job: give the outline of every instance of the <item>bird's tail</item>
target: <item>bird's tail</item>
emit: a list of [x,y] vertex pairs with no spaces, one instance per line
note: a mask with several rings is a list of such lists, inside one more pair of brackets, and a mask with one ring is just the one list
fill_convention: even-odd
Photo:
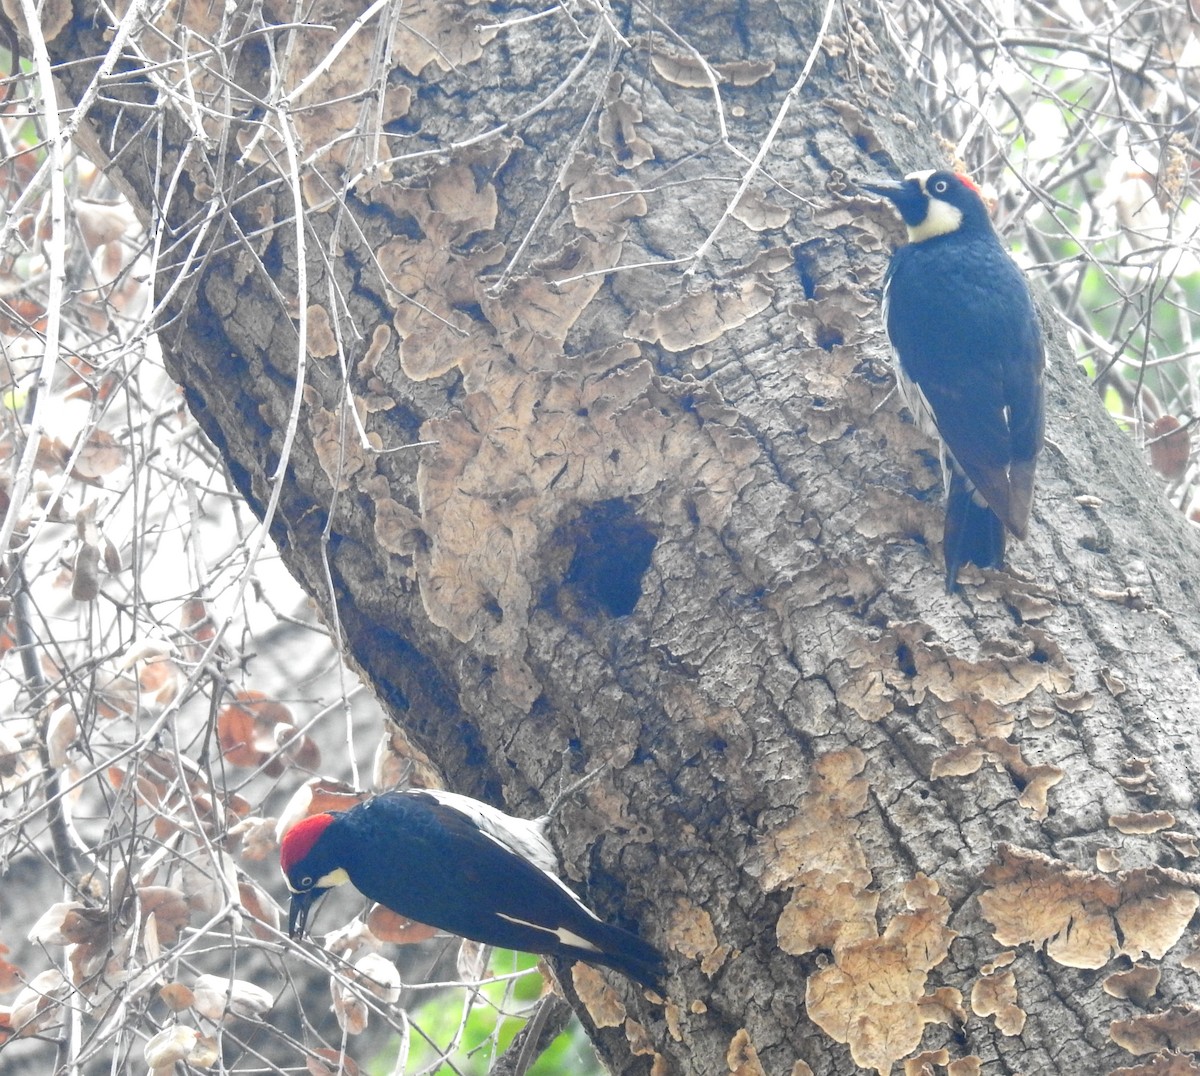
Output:
[[663,957],[652,945],[622,928],[598,920],[591,924],[586,940],[597,948],[599,952],[576,948],[580,958],[588,962],[610,967],[626,975],[646,987],[662,994],[665,969]]
[[973,486],[956,466],[951,471],[944,531],[944,550],[947,590],[952,593],[956,588],[958,573],[963,564],[971,563],[981,567],[1002,568],[1004,563],[1006,543],[1005,528],[999,517],[979,499]]

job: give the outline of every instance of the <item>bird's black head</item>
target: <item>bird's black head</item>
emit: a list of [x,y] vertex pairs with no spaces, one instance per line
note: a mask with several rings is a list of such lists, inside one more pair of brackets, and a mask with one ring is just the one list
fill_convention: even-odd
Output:
[[987,210],[975,185],[966,176],[948,171],[924,171],[909,174],[902,183],[862,184],[865,189],[889,199],[895,205],[906,225],[910,242],[918,242],[961,230],[992,229]]
[[280,847],[280,861],[285,880],[292,895],[289,913],[289,937],[294,939],[304,934],[310,908],[328,889],[349,881],[347,871],[339,864],[336,831],[329,832],[337,817],[329,812],[308,817],[298,822],[283,835]]

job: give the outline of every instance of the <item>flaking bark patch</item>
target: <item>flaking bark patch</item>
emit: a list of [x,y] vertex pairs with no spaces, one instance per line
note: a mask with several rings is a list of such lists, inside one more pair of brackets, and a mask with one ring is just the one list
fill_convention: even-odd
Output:
[[732,211],[734,217],[753,231],[765,231],[781,228],[787,221],[790,215],[789,209],[768,200],[762,192],[749,188],[744,193]]
[[947,1065],[950,1059],[948,1050],[943,1048],[938,1050],[930,1050],[924,1051],[904,1061],[904,1076],[931,1076],[935,1071],[935,1067],[943,1067]]
[[765,1071],[758,1057],[758,1053],[750,1039],[749,1034],[745,1028],[740,1028],[731,1039],[726,1056],[726,1061],[730,1073],[734,1076],[765,1076]]
[[[757,452],[753,442],[721,423],[721,409],[701,404],[686,412],[656,385],[649,362],[624,363],[622,351],[584,357],[575,375],[560,375],[542,368],[493,370],[487,391],[467,395],[460,410],[425,427],[424,434],[439,444],[424,456],[418,479],[423,530],[430,540],[428,558],[419,558],[422,594],[429,617],[464,642],[481,635],[487,650],[498,654],[518,644],[533,606],[532,572],[542,563],[538,550],[551,554],[555,530],[587,504],[614,499],[651,500],[668,478],[698,492],[692,506],[702,526],[719,527],[748,478],[745,468]],[[654,530],[665,512],[687,514],[686,505],[661,505],[642,523]],[[618,364],[603,370],[605,356]]]
[[797,887],[805,876],[818,872],[866,888],[871,879],[864,852],[858,840],[859,815],[865,810],[869,788],[865,777],[866,755],[856,746],[821,756],[814,761],[810,789],[801,799],[793,819],[775,829],[760,840],[751,866],[765,892]]
[[993,1017],[997,1030],[1006,1035],[1019,1035],[1025,1026],[1026,1014],[1017,1003],[1016,978],[1011,970],[996,970],[979,977],[971,988],[971,1009],[978,1017]]
[[1111,996],[1132,1001],[1142,1007],[1148,1007],[1157,991],[1161,976],[1160,968],[1146,964],[1136,964],[1131,968],[1108,976],[1102,983],[1103,990]]
[[883,934],[833,948],[834,963],[809,978],[804,1002],[810,1018],[836,1041],[847,1043],[856,1064],[890,1074],[892,1065],[919,1045],[926,1023],[948,1021],[962,1008],[958,991],[943,987],[928,1005],[925,989],[929,971],[944,960],[956,932],[947,928],[951,908],[932,880],[920,874],[903,888],[909,910],[893,916]]
[[1113,1021],[1109,1028],[1112,1039],[1133,1055],[1144,1055],[1167,1049],[1193,1052],[1200,1050],[1200,1010],[1191,1005],[1176,1005],[1162,1012],[1137,1016],[1131,1019]]
[[625,1007],[620,997],[603,975],[590,965],[577,961],[571,967],[572,983],[580,1001],[584,1004],[593,1023],[597,1028],[621,1026],[627,1015]]
[[[372,431],[367,434],[367,445],[363,444],[354,419],[342,409],[335,411],[317,406],[317,394],[307,387],[305,391],[306,402],[310,404],[307,414],[312,433],[315,455],[332,488],[339,491],[347,490],[355,482],[374,472],[377,457],[376,453],[382,446],[382,439],[377,432]],[[365,416],[366,408],[362,400],[354,399],[351,404],[357,408],[360,423]]]
[[984,871],[983,880],[989,888],[979,897],[982,912],[993,925],[994,938],[1004,945],[1030,944],[1041,948],[1056,962],[1074,968],[1100,968],[1118,953],[1138,960],[1144,953],[1158,960],[1178,941],[1200,902],[1196,892],[1152,868],[1105,874],[1081,871],[1038,853],[1002,844],[999,860]]
[[412,76],[420,75],[430,63],[446,73],[482,57],[484,47],[500,30],[487,6],[475,0],[413,0],[405,5],[403,19],[399,20],[395,32],[393,60],[402,65]]
[[710,977],[718,970],[728,956],[729,946],[719,944],[711,917],[706,910],[696,907],[681,897],[676,900],[667,920],[667,935],[669,947],[687,958],[700,961],[702,970]]
[[651,1055],[657,1057],[645,1025],[629,1016],[624,1023],[624,1029],[631,1053],[635,1055]]
[[744,60],[710,64],[702,63],[698,55],[674,52],[658,46],[651,55],[651,62],[656,73],[664,79],[682,88],[712,90],[717,82],[723,79],[736,86],[751,86],[775,73],[776,65],[773,60]]
[[[654,159],[654,147],[638,132],[644,116],[633,100],[623,99],[621,95],[625,80],[619,73],[614,73],[610,78],[605,98],[605,105],[599,121],[598,136],[600,144],[610,151],[615,164],[627,168],[634,168]],[[637,95],[635,90],[630,97]]]
[[838,687],[865,720],[878,720],[893,710],[896,696],[909,706],[920,705],[929,695],[941,703],[961,708],[965,699],[981,707],[981,717],[970,719],[981,731],[985,723],[998,731],[1005,719],[997,711],[1024,700],[1040,687],[1053,696],[1068,691],[1074,683],[1074,671],[1062,656],[1046,649],[1042,635],[1029,627],[1027,640],[998,643],[992,652],[969,658],[955,653],[949,645],[934,640],[934,627],[924,622],[895,623],[875,637],[862,637],[850,643],[843,659],[847,675]]
[[955,747],[935,760],[931,769],[931,777],[963,777],[974,773],[988,760],[998,772],[1008,773],[1021,791],[1017,801],[1030,811],[1035,819],[1042,820],[1049,814],[1048,791],[1063,779],[1065,773],[1061,768],[1050,765],[1031,765],[1024,758],[1018,746],[999,736],[991,736],[976,742]]
[[1168,829],[1176,824],[1176,817],[1168,810],[1159,810],[1148,812],[1134,812],[1110,816],[1108,823],[1121,832],[1128,834],[1149,834]]
[[[483,308],[484,286],[480,277],[504,258],[505,245],[497,239],[488,240],[497,223],[498,205],[495,177],[516,146],[510,141],[495,141],[460,163],[439,170],[427,180],[381,187],[372,194],[372,203],[411,224],[407,233],[396,232],[377,252],[377,264],[394,298],[393,325],[400,338],[400,368],[409,379],[420,381],[436,378],[459,365],[465,370],[490,358],[501,349],[492,327],[472,313]],[[377,375],[386,372],[376,363]]]
[[327,308],[319,304],[312,304],[307,309],[308,330],[307,349],[310,356],[317,358],[329,358],[337,355],[338,347],[335,332]]
[[930,995],[924,991],[929,970],[944,960],[955,933],[947,927],[950,908],[935,882],[920,873],[903,888],[908,910],[894,915],[881,935],[877,923],[879,899],[859,833],[870,787],[864,773],[867,757],[855,747],[821,756],[814,762],[811,788],[801,799],[795,817],[761,839],[751,866],[765,891],[791,888],[791,899],[778,920],[776,931],[780,949],[798,956],[818,948],[832,951],[834,963],[808,978],[805,1007],[811,1019],[835,1040],[849,1044],[855,1063],[884,1073],[919,1044],[926,1023],[952,1021],[961,1009],[961,994],[948,988]]
[[657,344],[672,352],[679,352],[713,342],[727,332],[740,326],[767,308],[773,296],[773,291],[758,280],[748,279],[733,288],[715,287],[689,295],[653,313],[636,317],[627,331],[634,338]]

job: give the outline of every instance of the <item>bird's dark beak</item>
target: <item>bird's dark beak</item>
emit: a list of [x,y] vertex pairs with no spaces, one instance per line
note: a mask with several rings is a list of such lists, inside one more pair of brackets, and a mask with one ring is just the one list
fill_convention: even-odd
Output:
[[907,184],[894,182],[873,184],[861,183],[860,187],[864,190],[877,194],[892,201],[896,201],[907,189]]
[[899,213],[905,224],[911,227],[921,224],[925,219],[928,212],[929,198],[919,183],[914,180],[906,180],[902,182],[890,182],[870,184],[861,184],[862,189],[881,196],[891,202]]
[[294,940],[303,936],[306,930],[308,915],[313,904],[324,894],[325,890],[321,889],[313,889],[305,891],[292,893],[289,910],[288,929],[289,938]]

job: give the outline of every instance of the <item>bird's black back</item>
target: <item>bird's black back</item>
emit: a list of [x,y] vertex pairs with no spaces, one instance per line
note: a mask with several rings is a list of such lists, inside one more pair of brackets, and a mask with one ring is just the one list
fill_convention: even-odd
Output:
[[887,277],[888,333],[904,374],[920,386],[933,412],[940,435],[957,462],[976,486],[984,488],[984,471],[1034,459],[1042,444],[1043,422],[1041,372],[1044,361],[1040,329],[1026,280],[990,227],[953,232],[902,246],[893,255]]
[[[1033,303],[1023,274],[991,233],[972,236],[955,233],[901,246],[894,254],[888,276],[889,306],[888,332],[906,374],[920,385],[927,396],[937,398],[946,383],[966,384],[978,399],[996,399],[996,444],[1009,446],[1014,458],[1031,459],[1040,444],[1040,402],[1030,391],[1043,362],[1041,338]],[[949,399],[944,407],[931,398],[944,437],[948,428],[964,436],[974,432],[978,441],[978,430],[957,429]],[[1006,405],[1020,414],[1036,418],[1007,435],[999,409]],[[1010,361],[1026,371],[1027,377],[1004,377],[1003,368]],[[945,363],[955,363],[954,377],[947,376]],[[899,310],[916,312],[901,318],[896,315]],[[996,454],[995,463],[1008,462]]]

